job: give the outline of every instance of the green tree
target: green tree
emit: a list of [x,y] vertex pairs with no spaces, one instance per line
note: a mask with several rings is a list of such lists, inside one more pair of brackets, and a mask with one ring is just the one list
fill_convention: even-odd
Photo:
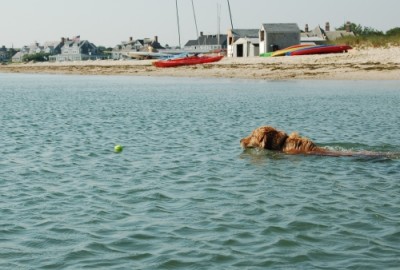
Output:
[[99,46],[97,47],[98,51],[98,54],[101,55],[105,56],[106,57],[111,57],[112,52],[112,48],[110,47],[106,48],[105,46]]
[[[361,35],[363,28],[360,24],[350,23],[350,31],[354,33],[356,35]],[[347,30],[347,25],[346,23],[341,26],[335,29],[338,30],[343,30],[341,31]]]
[[15,55],[18,51],[13,48],[9,48],[11,49],[8,49],[8,54],[9,58],[10,58]]
[[[372,35],[376,36],[380,36],[384,35],[384,33],[371,27],[366,27],[359,24],[351,23],[350,24],[350,31],[359,36],[372,36]],[[346,23],[341,26],[335,29],[338,30],[345,30],[347,29],[347,25]]]
[[393,28],[387,31],[386,34],[388,36],[393,36],[400,35],[400,27],[395,27],[397,28]]
[[375,29],[371,27],[364,27],[362,33],[363,36],[383,36],[384,34],[383,32]]
[[98,46],[97,49],[99,54],[105,54],[103,53],[107,50],[105,46]]

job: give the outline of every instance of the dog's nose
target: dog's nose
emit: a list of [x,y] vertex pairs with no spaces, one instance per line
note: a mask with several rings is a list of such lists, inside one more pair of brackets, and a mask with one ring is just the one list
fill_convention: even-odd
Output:
[[241,147],[244,149],[246,148],[246,146],[244,142],[244,139],[241,139],[240,142]]

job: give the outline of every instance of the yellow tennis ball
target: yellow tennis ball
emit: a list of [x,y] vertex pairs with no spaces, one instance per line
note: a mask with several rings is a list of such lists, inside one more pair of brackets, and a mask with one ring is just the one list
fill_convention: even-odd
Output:
[[114,151],[118,153],[121,152],[122,152],[123,148],[123,146],[121,145],[115,145],[114,150]]

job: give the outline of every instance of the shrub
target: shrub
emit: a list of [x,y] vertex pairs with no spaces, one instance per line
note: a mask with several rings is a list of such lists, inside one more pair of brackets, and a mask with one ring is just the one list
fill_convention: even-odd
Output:
[[50,54],[42,52],[39,53],[31,54],[24,55],[23,58],[23,62],[28,62],[32,61],[37,62],[44,62],[49,60],[49,58]]

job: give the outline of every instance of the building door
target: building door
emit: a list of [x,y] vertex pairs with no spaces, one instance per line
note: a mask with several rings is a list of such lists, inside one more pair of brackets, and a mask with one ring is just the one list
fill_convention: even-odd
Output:
[[243,57],[243,44],[238,44],[237,47],[237,57]]

